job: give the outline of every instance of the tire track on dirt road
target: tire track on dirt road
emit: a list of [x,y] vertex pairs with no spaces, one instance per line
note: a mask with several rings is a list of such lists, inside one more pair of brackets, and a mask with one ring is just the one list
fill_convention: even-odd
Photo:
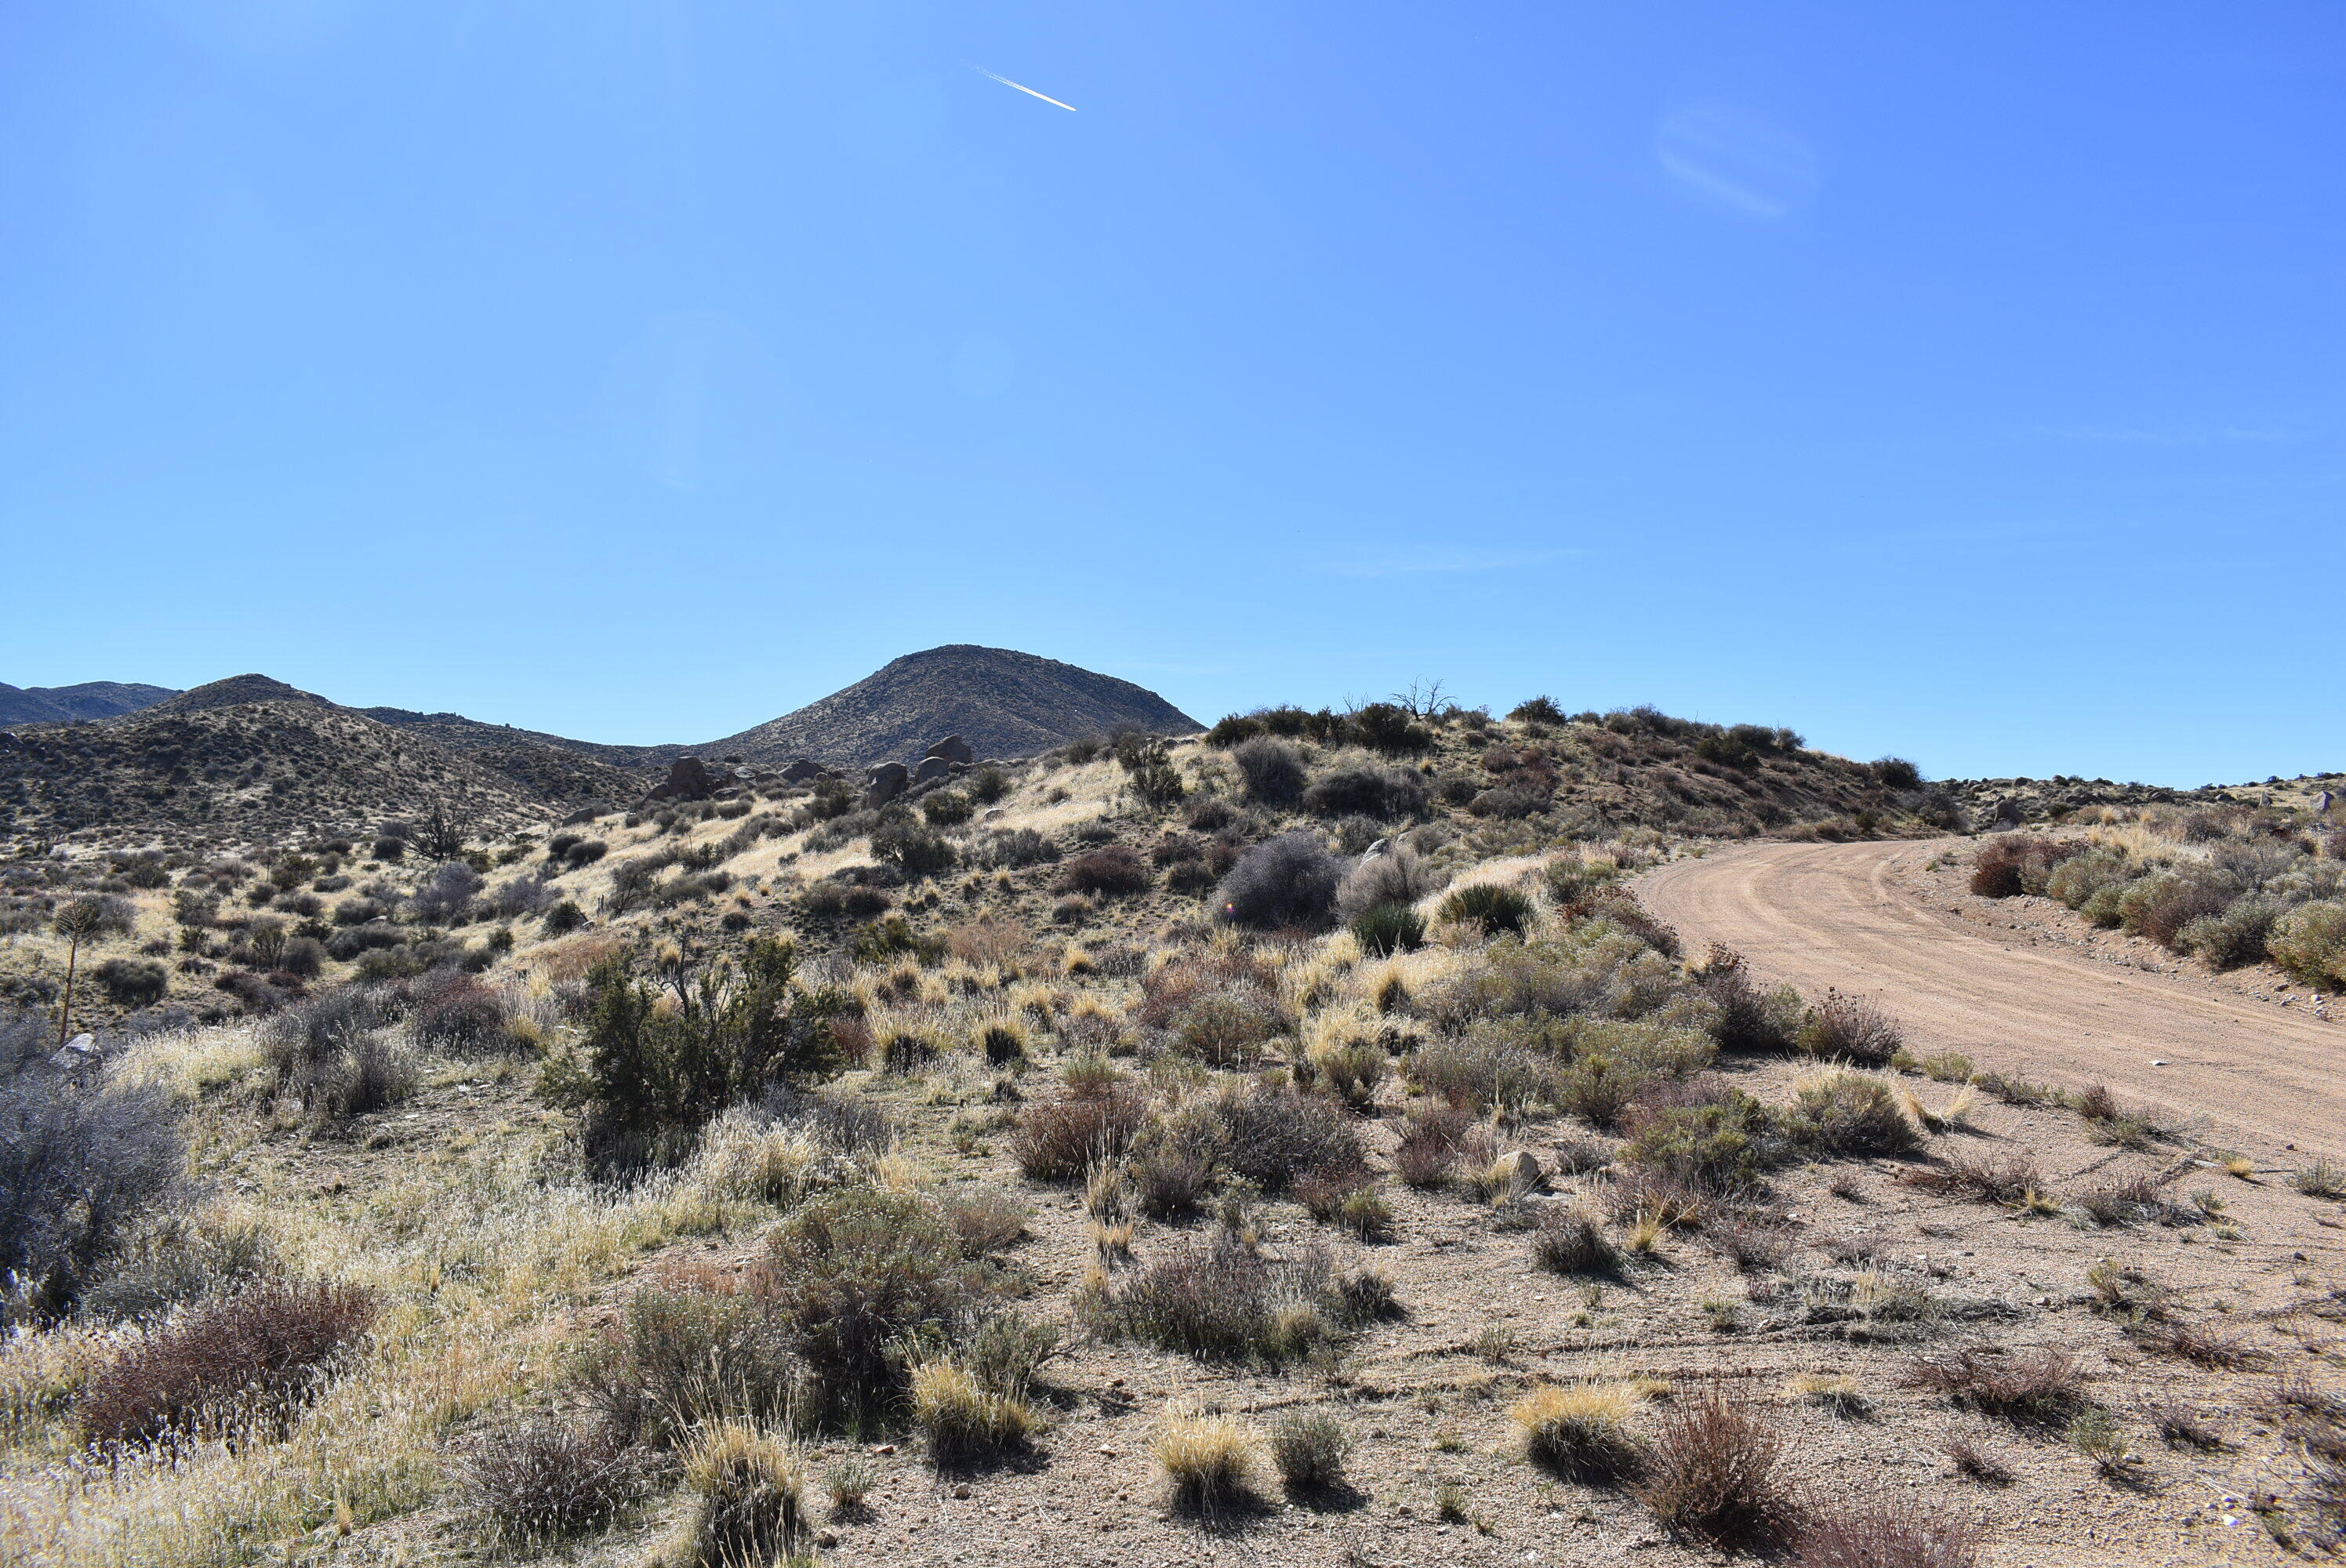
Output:
[[2346,1026],[2215,995],[2191,980],[2126,970],[2086,957],[2018,945],[1922,901],[1906,884],[1903,874],[1960,841],[1837,844],[1768,843],[1730,848],[1662,867],[1638,880],[1637,894],[1653,912],[1677,928],[1692,953],[1715,941],[1739,950],[1767,982],[1789,981],[1809,995],[1832,987],[1873,997],[1899,1016],[1917,1047],[1962,1050],[1984,1067],[2053,1080],[2071,1088],[2103,1081],[2124,1100],[2147,1102],[2214,1143],[2280,1156],[2281,1145],[2332,1156],[2346,1153]]

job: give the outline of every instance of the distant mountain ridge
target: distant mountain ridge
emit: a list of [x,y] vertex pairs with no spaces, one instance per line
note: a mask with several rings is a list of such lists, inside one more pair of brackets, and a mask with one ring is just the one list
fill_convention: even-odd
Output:
[[0,725],[76,722],[105,718],[143,709],[178,694],[172,688],[137,683],[91,681],[66,687],[21,688],[0,681]]
[[[1159,734],[1194,734],[1203,727],[1154,693],[1125,680],[1014,650],[953,645],[902,657],[856,684],[765,724],[698,746],[610,747],[456,716],[390,708],[352,708],[266,676],[246,673],[184,690],[97,683],[45,693],[5,688],[0,695],[32,698],[33,717],[0,737],[0,830],[55,834],[97,828],[219,838],[281,835],[298,823],[332,824],[349,832],[440,808],[485,827],[511,828],[555,813],[638,799],[674,759],[689,754],[776,768],[802,757],[842,769],[913,758],[946,735],[960,735],[982,758],[1031,756],[1081,735],[1131,727]],[[136,706],[94,716],[49,703],[57,692],[83,694],[83,708],[128,701]]]
[[1133,683],[1024,652],[970,645],[949,645],[898,657],[870,677],[801,708],[694,750],[713,757],[740,756],[747,765],[782,765],[801,757],[836,768],[852,769],[884,760],[906,760],[947,735],[961,735],[981,758],[1031,756],[1086,733],[1105,734],[1123,726],[1167,735],[1192,734],[1206,728],[1160,697]]

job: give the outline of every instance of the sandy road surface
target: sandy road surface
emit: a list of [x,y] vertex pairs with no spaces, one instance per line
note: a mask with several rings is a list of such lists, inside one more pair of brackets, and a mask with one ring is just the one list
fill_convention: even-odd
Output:
[[1714,940],[1739,950],[1762,977],[1819,993],[1828,985],[1872,996],[1901,1017],[1917,1046],[1965,1051],[1982,1065],[2074,1086],[2102,1080],[2124,1099],[2148,1102],[2182,1119],[2211,1142],[2254,1151],[2293,1142],[2300,1151],[2346,1154],[2346,1026],[2215,993],[2202,982],[2133,972],[2086,957],[2016,946],[1919,898],[1909,880],[1943,842],[1747,845],[1664,866],[1641,879],[1637,891],[1649,909],[1676,927],[1694,954]]

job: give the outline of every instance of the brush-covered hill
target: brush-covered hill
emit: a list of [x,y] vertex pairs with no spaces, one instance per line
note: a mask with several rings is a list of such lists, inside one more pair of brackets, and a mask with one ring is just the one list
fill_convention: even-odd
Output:
[[183,692],[148,708],[102,722],[27,728],[0,744],[0,834],[45,839],[91,830],[105,839],[230,841],[305,832],[363,830],[383,820],[442,810],[482,834],[585,807],[621,802],[641,791],[637,779],[594,759],[524,740],[456,749],[263,677],[243,676]]
[[502,756],[521,746],[568,751],[619,769],[647,770],[658,769],[694,748],[678,746],[632,746],[598,743],[481,721],[449,712],[426,713],[387,707],[374,707],[355,710],[382,724],[414,733],[455,750]]
[[707,756],[739,756],[749,765],[783,765],[801,756],[842,769],[914,756],[946,735],[960,734],[982,758],[1027,757],[1086,734],[1105,734],[1126,726],[1162,736],[1194,733],[1205,728],[1154,693],[1130,682],[1025,653],[969,645],[949,645],[899,657],[866,678],[793,712],[697,748]]
[[0,681],[0,725],[65,723],[108,718],[145,708],[178,694],[171,688],[138,683],[91,681],[65,687],[20,688]]

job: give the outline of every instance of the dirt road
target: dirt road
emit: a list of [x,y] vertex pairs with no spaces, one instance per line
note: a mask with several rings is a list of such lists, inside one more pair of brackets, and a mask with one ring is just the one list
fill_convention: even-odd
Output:
[[2329,1155],[2346,1154],[2346,1025],[2218,993],[2202,980],[2132,972],[2088,956],[2024,946],[1926,901],[1914,887],[1923,863],[1947,843],[1753,844],[1668,865],[1642,878],[1637,891],[1649,909],[1678,928],[1692,953],[1716,940],[1739,951],[1762,977],[1819,993],[1829,985],[1874,997],[1901,1018],[1917,1047],[1962,1050],[1987,1067],[2075,1086],[2101,1080],[2126,1100],[2147,1102],[2198,1130],[2209,1142],[2291,1163],[2281,1145]]

